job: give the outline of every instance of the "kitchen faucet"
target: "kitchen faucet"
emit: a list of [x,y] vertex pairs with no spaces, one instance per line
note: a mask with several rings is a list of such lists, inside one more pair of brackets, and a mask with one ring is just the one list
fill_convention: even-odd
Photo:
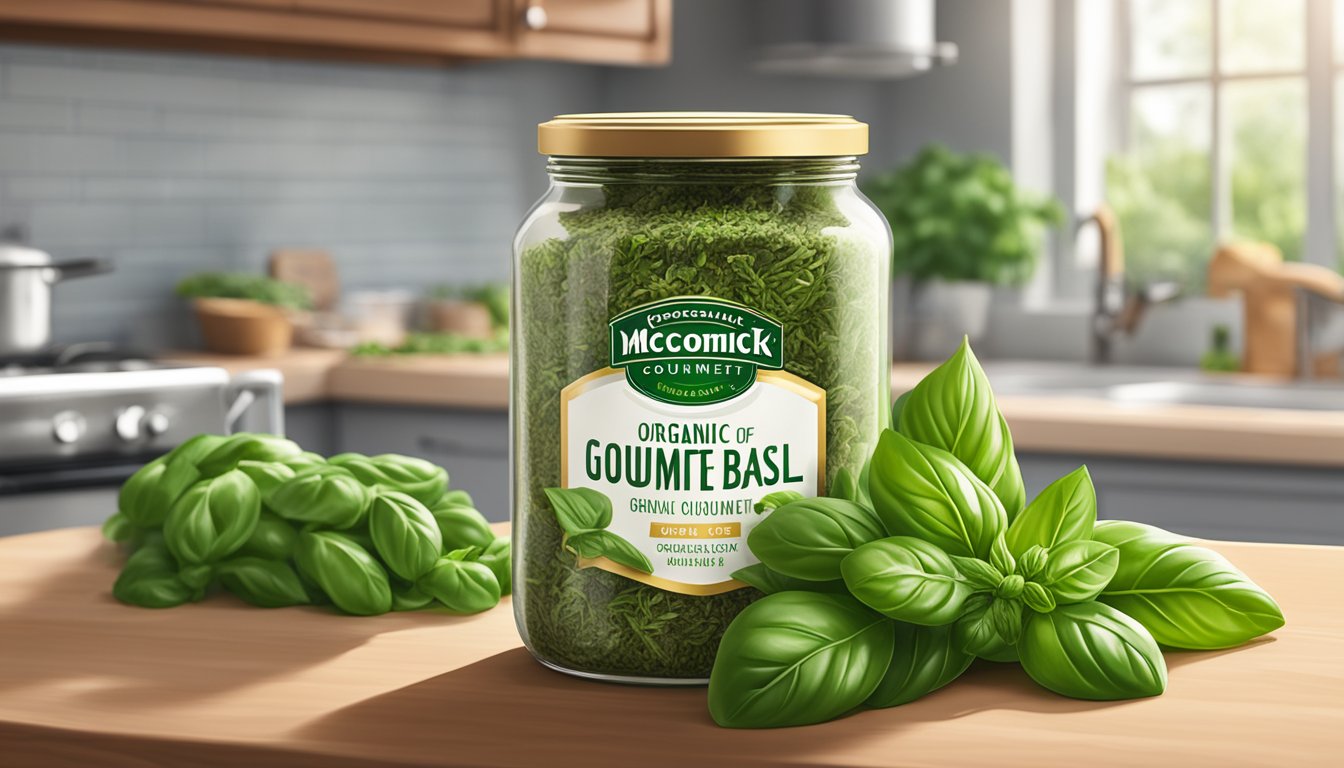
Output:
[[1090,223],[1096,223],[1100,238],[1100,254],[1094,306],[1090,320],[1091,340],[1091,361],[1095,364],[1109,364],[1112,360],[1112,341],[1117,333],[1133,336],[1149,306],[1174,299],[1181,294],[1180,283],[1165,281],[1149,283],[1133,291],[1126,284],[1123,244],[1117,219],[1111,208],[1103,203],[1093,214],[1079,223],[1078,230]]
[[1244,306],[1242,369],[1247,372],[1289,378],[1307,378],[1340,375],[1340,356],[1344,349],[1344,277],[1321,265],[1284,261],[1281,252],[1269,243],[1235,242],[1220,246],[1208,265],[1208,294],[1218,298],[1239,294]]

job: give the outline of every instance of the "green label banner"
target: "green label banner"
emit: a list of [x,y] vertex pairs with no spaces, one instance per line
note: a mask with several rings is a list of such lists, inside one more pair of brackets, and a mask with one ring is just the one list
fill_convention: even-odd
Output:
[[676,297],[636,307],[610,320],[611,368],[624,369],[628,383],[642,394],[665,403],[683,405],[705,405],[726,401],[744,394],[755,382],[757,369],[776,370],[783,368],[782,325],[771,317],[734,302],[705,297]]

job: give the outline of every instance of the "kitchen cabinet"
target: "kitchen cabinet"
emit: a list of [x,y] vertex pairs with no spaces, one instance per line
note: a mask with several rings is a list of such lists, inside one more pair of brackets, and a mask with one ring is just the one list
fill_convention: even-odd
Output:
[[667,63],[670,53],[671,0],[43,0],[0,0],[0,37],[8,39],[248,53],[419,62],[474,58],[539,58],[611,64],[649,65]]
[[1162,460],[1125,457],[1017,452],[1030,498],[1055,479],[1085,463],[1097,489],[1100,517],[1132,520],[1152,524],[1191,536],[1232,540],[1344,545],[1344,474],[1336,468],[1321,468]]
[[1124,702],[1082,702],[1043,692],[1015,665],[978,663],[953,685],[903,707],[863,712],[818,726],[754,731],[718,729],[707,715],[704,689],[615,686],[570,677],[542,668],[521,646],[508,597],[495,609],[466,618],[424,611],[355,618],[311,608],[255,609],[224,594],[181,608],[155,611],[120,606],[108,594],[122,557],[91,528],[36,534],[0,542],[0,650],[0,741],[7,766],[386,766],[475,765],[707,766],[1076,765],[1336,765],[1339,751],[1340,691],[1344,689],[1344,621],[1335,591],[1321,587],[1344,582],[1344,549],[1285,545],[1212,544],[1278,599],[1289,622],[1270,637],[1236,650],[1168,653],[1169,684],[1163,696]]

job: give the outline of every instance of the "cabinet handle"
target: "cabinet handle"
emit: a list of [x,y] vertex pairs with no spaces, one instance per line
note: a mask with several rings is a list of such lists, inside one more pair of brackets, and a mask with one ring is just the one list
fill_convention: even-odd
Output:
[[548,15],[543,5],[543,0],[531,0],[522,15],[522,22],[525,27],[532,31],[541,31],[545,29],[548,23]]
[[427,435],[420,435],[417,440],[418,447],[421,452],[430,454],[469,455],[477,458],[498,459],[509,459],[509,451],[505,448],[490,448]]

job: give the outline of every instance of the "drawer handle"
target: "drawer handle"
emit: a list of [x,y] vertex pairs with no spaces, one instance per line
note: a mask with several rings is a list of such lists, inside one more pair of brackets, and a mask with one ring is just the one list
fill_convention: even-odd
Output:
[[508,459],[508,449],[490,448],[483,448],[478,445],[468,445],[457,441],[438,438],[427,435],[421,435],[417,440],[418,448],[425,453],[446,454],[468,454],[485,458],[491,458]]
[[528,5],[524,10],[522,16],[522,22],[525,27],[532,31],[543,31],[547,26],[549,21],[547,12],[542,4],[544,0],[531,0]]

